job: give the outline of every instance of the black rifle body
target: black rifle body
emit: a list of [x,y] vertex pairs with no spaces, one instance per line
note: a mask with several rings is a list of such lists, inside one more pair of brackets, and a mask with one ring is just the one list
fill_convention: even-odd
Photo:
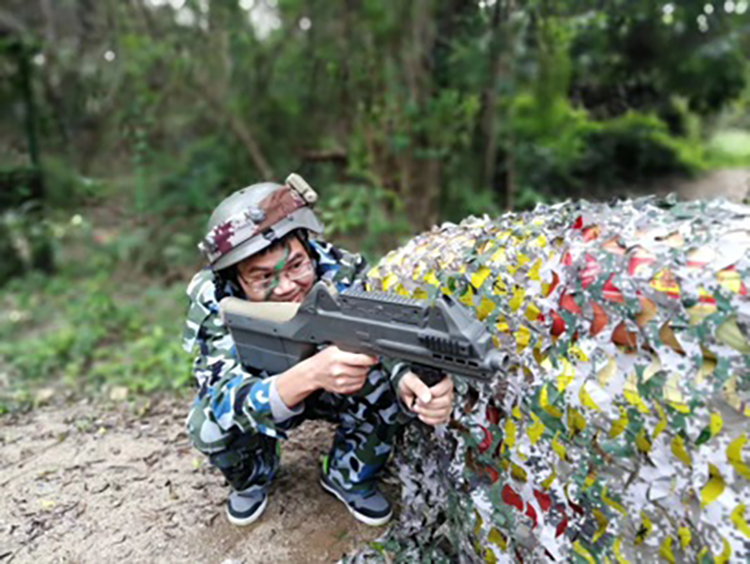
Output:
[[333,344],[346,351],[396,359],[404,362],[429,385],[433,385],[447,373],[473,379],[488,380],[505,366],[505,355],[495,348],[490,334],[485,326],[476,319],[466,307],[447,296],[442,296],[433,303],[386,293],[349,290],[335,294],[323,283],[317,283],[302,304],[256,303],[236,298],[225,298],[221,303],[222,316],[232,334],[240,361],[244,364],[274,374],[283,372],[315,353],[321,345]]

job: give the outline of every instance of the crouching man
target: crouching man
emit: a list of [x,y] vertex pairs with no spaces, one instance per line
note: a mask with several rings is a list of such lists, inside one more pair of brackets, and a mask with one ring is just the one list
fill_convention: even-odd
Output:
[[279,440],[306,419],[324,419],[338,424],[332,446],[321,471],[320,486],[345,504],[355,518],[373,527],[387,523],[393,513],[390,501],[379,491],[375,480],[388,459],[396,433],[408,409],[426,424],[435,425],[448,421],[454,390],[449,377],[430,388],[401,364],[390,370],[371,356],[346,352],[330,345],[281,374],[270,374],[238,361],[232,337],[219,316],[219,301],[228,295],[252,301],[302,302],[316,281],[325,281],[340,291],[360,284],[367,265],[359,255],[352,255],[313,237],[322,234],[323,227],[311,208],[317,196],[301,178],[292,174],[285,185],[264,182],[239,190],[220,203],[211,216],[201,247],[209,265],[193,277],[187,291],[190,301],[183,346],[190,352],[196,351],[194,373],[199,389],[187,422],[190,441],[224,474],[231,487],[226,507],[229,520],[236,525],[247,525],[258,519],[266,507],[269,487],[279,467]]

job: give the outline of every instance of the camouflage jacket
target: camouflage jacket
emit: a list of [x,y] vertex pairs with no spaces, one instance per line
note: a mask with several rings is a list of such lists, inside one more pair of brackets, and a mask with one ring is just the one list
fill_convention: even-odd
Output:
[[[271,374],[241,365],[235,351],[234,341],[219,314],[219,301],[226,296],[246,297],[237,284],[220,280],[211,269],[204,269],[194,276],[187,289],[190,302],[183,339],[183,348],[191,353],[198,348],[193,367],[193,371],[199,390],[195,405],[213,412],[213,417],[222,429],[227,430],[236,425],[244,432],[252,430],[274,437],[284,437],[284,432],[275,423],[271,410]],[[366,261],[359,255],[354,255],[339,249],[328,243],[311,240],[310,244],[316,267],[316,278],[333,284],[340,291],[363,283],[359,280],[367,270]]]

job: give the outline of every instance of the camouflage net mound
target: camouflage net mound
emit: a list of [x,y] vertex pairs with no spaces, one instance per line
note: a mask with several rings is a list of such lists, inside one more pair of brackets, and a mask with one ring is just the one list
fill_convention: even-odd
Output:
[[750,208],[721,201],[676,203],[647,198],[615,204],[568,203],[496,218],[469,218],[459,225],[447,224],[421,235],[385,257],[368,275],[369,288],[430,300],[445,292],[467,304],[493,333],[497,347],[511,354],[512,368],[488,385],[456,380],[457,396],[451,424],[435,431],[418,424],[409,426],[397,465],[403,488],[400,522],[379,542],[350,561],[507,562],[750,562],[750,403],[750,299],[746,285],[750,275]]

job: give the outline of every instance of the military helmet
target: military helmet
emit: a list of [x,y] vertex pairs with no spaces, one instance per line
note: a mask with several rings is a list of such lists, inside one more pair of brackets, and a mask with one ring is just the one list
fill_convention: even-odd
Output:
[[235,192],[220,203],[211,215],[207,225],[207,233],[199,246],[213,269],[218,271],[238,263],[244,259],[259,252],[295,229],[304,229],[317,234],[323,234],[323,226],[311,208],[317,200],[317,194],[303,178],[294,173],[289,175],[284,184],[269,182],[254,184]]

